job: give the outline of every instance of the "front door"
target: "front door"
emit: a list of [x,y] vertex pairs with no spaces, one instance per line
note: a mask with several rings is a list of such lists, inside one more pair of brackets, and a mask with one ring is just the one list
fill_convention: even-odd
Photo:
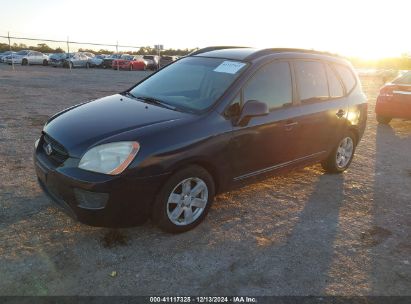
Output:
[[294,121],[295,111],[293,104],[293,87],[290,66],[287,61],[275,61],[265,65],[256,72],[246,84],[241,92],[242,96],[240,104],[243,104],[249,100],[257,100],[265,102],[269,105],[270,111],[268,115],[264,116],[251,118],[246,126],[234,126],[231,145],[232,153],[232,163],[234,175],[234,179],[238,180],[286,166],[295,157],[295,141],[299,127]]

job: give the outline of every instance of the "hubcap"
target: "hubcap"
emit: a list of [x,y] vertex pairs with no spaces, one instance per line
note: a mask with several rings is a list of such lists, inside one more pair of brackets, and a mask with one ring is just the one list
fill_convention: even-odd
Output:
[[353,154],[353,150],[354,146],[352,138],[348,137],[344,137],[346,138],[342,139],[337,150],[336,159],[336,163],[338,168],[341,169],[345,168],[347,166],[351,159]]
[[169,197],[167,203],[167,214],[170,221],[176,225],[182,226],[191,224],[192,223],[199,218],[204,211],[208,201],[208,189],[206,183],[199,178],[191,177],[182,181],[174,188]]

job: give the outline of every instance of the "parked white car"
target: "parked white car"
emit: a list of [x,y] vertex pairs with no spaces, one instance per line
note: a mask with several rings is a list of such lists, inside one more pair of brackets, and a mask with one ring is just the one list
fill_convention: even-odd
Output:
[[90,65],[93,67],[101,67],[101,66],[103,62],[104,58],[108,57],[108,55],[97,55],[94,57],[89,59]]
[[28,50],[23,50],[21,51],[20,51],[15,54],[7,56],[5,62],[9,64],[14,63],[14,64],[29,65],[39,64],[44,65],[48,65],[49,57],[41,52]]

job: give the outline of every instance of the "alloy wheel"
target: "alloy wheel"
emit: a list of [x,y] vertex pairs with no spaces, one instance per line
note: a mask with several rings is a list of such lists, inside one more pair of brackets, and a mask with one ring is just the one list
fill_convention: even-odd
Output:
[[336,155],[336,163],[338,168],[342,169],[346,167],[349,163],[353,155],[354,148],[354,144],[352,138],[350,137],[344,137],[346,138],[342,139],[338,147]]
[[195,177],[190,177],[178,183],[169,196],[167,203],[167,216],[172,223],[179,226],[189,225],[198,219],[204,211],[208,202],[208,189],[206,184],[202,179]]

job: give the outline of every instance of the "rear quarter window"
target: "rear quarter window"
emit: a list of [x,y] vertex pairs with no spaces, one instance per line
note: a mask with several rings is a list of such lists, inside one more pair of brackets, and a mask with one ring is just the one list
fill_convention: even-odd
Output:
[[328,80],[330,97],[333,98],[335,98],[342,97],[344,94],[343,88],[340,82],[335,73],[327,63],[326,65],[326,69]]
[[294,64],[297,81],[297,85],[300,98],[301,102],[312,102],[324,100],[329,99],[328,85],[327,78],[323,63],[315,61],[296,61]]
[[356,84],[356,80],[353,73],[349,67],[338,64],[334,64],[334,66],[336,70],[343,82],[346,89],[347,93],[350,93],[354,88]]

